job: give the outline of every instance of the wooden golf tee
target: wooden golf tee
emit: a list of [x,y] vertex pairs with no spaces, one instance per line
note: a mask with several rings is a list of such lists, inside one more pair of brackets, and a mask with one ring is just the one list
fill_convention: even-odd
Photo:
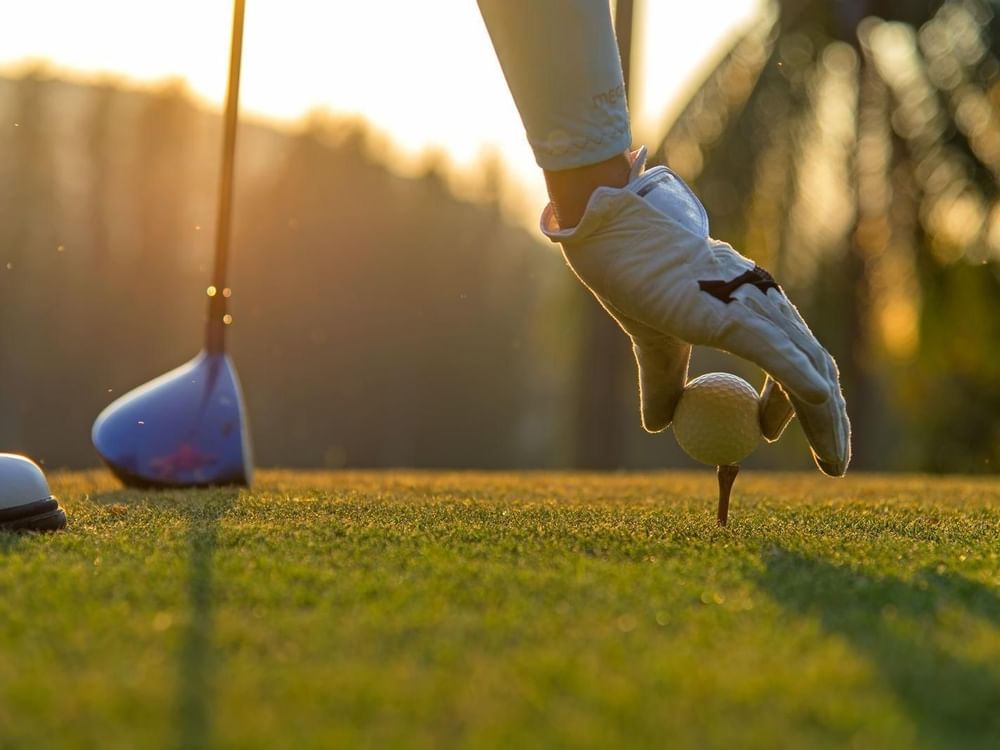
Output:
[[718,465],[717,472],[719,487],[719,499],[717,519],[720,526],[726,526],[728,519],[728,513],[730,497],[733,484],[739,471],[739,465]]

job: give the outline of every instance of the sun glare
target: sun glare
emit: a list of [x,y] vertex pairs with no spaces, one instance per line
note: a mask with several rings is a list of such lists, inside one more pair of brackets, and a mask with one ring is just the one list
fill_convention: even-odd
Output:
[[[249,0],[247,9],[241,101],[245,112],[279,121],[291,121],[317,109],[362,116],[392,139],[399,151],[386,156],[403,171],[413,168],[420,154],[429,148],[444,152],[459,169],[466,168],[487,149],[499,151],[512,175],[531,196],[543,196],[542,185],[474,0],[323,2],[308,0]],[[81,75],[115,74],[142,83],[170,78],[182,78],[197,96],[214,103],[221,102],[225,87],[231,3],[223,1],[176,0],[171,3],[138,3],[127,0],[38,0],[9,7],[0,30],[0,63],[6,70],[30,60],[45,61],[57,71]],[[664,118],[689,80],[718,55],[719,46],[755,13],[762,0],[706,0],[679,8],[675,3],[638,3],[633,111],[637,143],[660,136]]]

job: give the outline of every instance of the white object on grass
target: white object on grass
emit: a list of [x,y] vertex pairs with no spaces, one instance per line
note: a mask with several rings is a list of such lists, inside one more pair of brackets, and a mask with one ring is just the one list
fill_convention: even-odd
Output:
[[0,531],[52,531],[66,527],[66,515],[50,491],[49,486],[40,467],[29,459],[18,455],[0,453]]

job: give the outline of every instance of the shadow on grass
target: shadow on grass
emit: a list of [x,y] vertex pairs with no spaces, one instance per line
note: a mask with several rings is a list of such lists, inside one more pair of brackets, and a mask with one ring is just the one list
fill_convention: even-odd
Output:
[[939,614],[945,606],[957,607],[1000,628],[1000,599],[994,589],[952,574],[923,571],[908,582],[896,577],[870,575],[778,548],[765,556],[766,567],[758,583],[776,602],[792,612],[817,616],[825,630],[845,638],[877,668],[918,730],[920,743],[926,747],[1000,748],[1000,670],[960,658],[929,638],[920,638],[930,630],[941,627]]
[[175,746],[184,750],[198,750],[211,746],[212,724],[212,703],[216,692],[215,687],[216,654],[213,648],[214,608],[214,558],[222,519],[234,504],[239,494],[239,489],[222,488],[203,490],[176,489],[164,490],[119,489],[101,493],[93,497],[92,501],[100,505],[135,504],[140,503],[179,514],[186,522],[185,542],[187,550],[186,601],[189,617],[179,644],[175,704],[177,734]]
[[[98,506],[127,505],[141,505],[179,516],[185,524],[184,546],[176,551],[178,556],[186,554],[187,568],[185,579],[186,597],[177,603],[179,609],[186,604],[189,616],[179,640],[175,703],[176,746],[188,750],[210,747],[212,728],[212,704],[216,693],[215,684],[216,655],[213,648],[213,615],[215,588],[213,581],[214,558],[222,519],[233,506],[240,493],[239,489],[219,488],[208,490],[167,490],[159,491],[118,489],[95,493],[87,499]],[[15,551],[24,544],[26,535],[0,530],[0,558]],[[0,735],[0,748],[6,747]]]
[[[176,746],[185,750],[196,750],[210,746],[212,730],[212,704],[215,693],[216,655],[213,648],[214,606],[214,558],[222,518],[233,505],[238,494],[237,490],[186,492],[184,501],[177,503],[177,509],[187,522],[186,540],[188,552],[188,561],[186,581],[189,618],[179,644],[175,711],[177,731]],[[176,503],[176,495],[169,500]],[[148,496],[155,502],[157,496]]]

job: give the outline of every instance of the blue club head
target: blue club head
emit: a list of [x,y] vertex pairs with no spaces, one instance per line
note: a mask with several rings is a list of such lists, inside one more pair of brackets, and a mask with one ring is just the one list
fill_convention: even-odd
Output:
[[96,419],[92,429],[93,444],[104,462],[125,485],[137,487],[192,487],[222,485],[247,485],[251,484],[253,465],[250,438],[240,385],[232,362],[224,352],[211,352],[206,350],[187,363],[124,395],[105,408]]

